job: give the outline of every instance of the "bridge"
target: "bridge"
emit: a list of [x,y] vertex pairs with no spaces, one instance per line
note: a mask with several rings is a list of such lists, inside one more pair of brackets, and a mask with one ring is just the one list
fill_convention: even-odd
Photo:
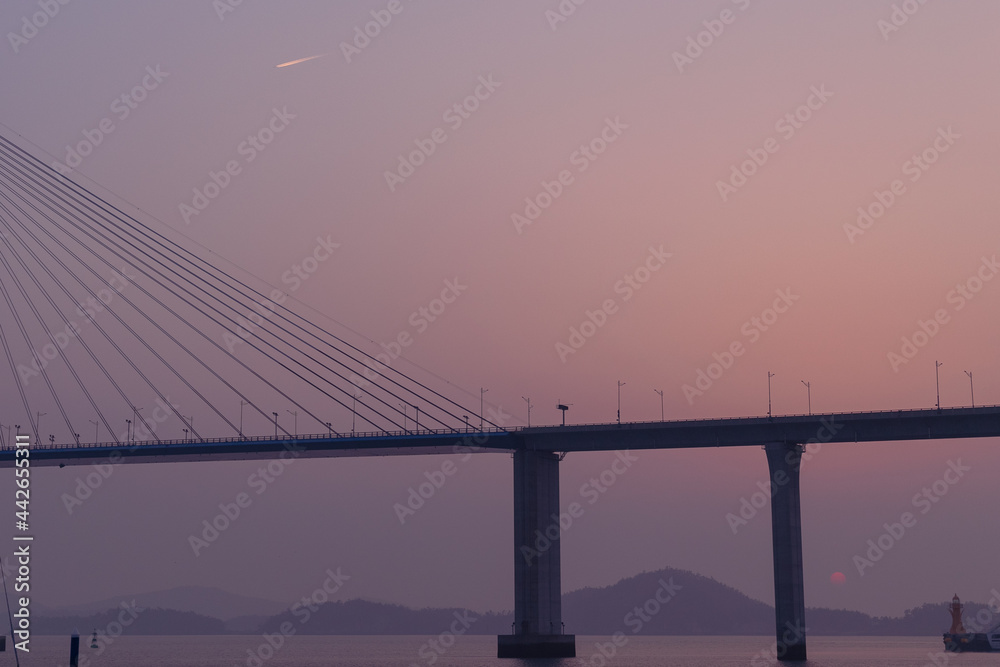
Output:
[[[499,657],[574,657],[575,637],[563,630],[559,538],[541,553],[533,549],[538,534],[559,533],[559,463],[568,452],[762,446],[770,469],[776,636],[786,661],[806,659],[806,635],[788,637],[787,628],[805,628],[800,487],[801,455],[814,443],[904,441],[1000,436],[1000,406],[536,427],[510,427],[503,413],[469,404],[468,395],[433,383],[418,371],[401,372],[389,347],[322,328],[296,311],[286,294],[261,288],[202,257],[153,221],[131,215],[107,198],[52,169],[21,144],[0,134],[0,311],[0,337],[12,376],[0,386],[21,404],[0,426],[0,468],[15,465],[13,428],[28,435],[31,466],[67,466],[100,463],[130,464],[313,457],[350,457],[502,452],[514,454],[514,622],[512,634],[498,637]],[[244,428],[244,410],[273,425],[274,435],[249,435]],[[299,435],[298,415],[324,427],[325,434]],[[169,421],[183,425],[184,438],[160,437],[161,425]],[[275,403],[292,407],[293,429],[281,424]],[[92,442],[79,434],[87,421],[95,428]]]

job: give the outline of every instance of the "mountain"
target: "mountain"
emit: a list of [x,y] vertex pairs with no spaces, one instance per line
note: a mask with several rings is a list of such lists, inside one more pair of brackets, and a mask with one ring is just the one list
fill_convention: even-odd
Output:
[[259,616],[268,617],[279,613],[288,608],[286,604],[260,598],[248,597],[209,587],[188,586],[138,594],[127,598],[116,597],[85,604],[54,608],[50,606],[38,609],[47,616],[79,616],[93,614],[120,607],[122,603],[130,603],[134,600],[138,607],[150,609],[167,609],[185,612],[192,612],[225,621],[242,616]]
[[[214,588],[185,587],[134,596],[138,606],[147,608],[126,632],[137,634],[253,634],[274,633],[283,623],[291,623],[297,634],[328,635],[437,635],[457,622],[471,634],[506,634],[512,631],[512,612],[473,612],[463,609],[414,609],[398,605],[359,600],[331,602],[309,609],[297,606],[290,609],[279,603],[231,594]],[[774,631],[774,608],[714,579],[687,571],[667,568],[653,572],[645,572],[602,588],[585,588],[563,595],[563,615],[567,632],[583,635],[609,635],[615,632],[651,635],[772,635]],[[873,617],[857,611],[807,608],[806,616],[810,635],[893,636],[938,636],[949,628],[950,620],[945,600],[908,610],[900,617]],[[56,611],[47,610],[38,618],[39,633],[57,632],[63,634],[75,629],[84,634],[93,628],[104,629],[117,614],[122,600],[117,599]],[[987,606],[966,602],[966,619],[972,619]],[[993,612],[991,626],[1000,620]]]
[[[194,613],[160,609],[145,609],[138,607],[134,617],[124,616],[131,623],[123,628],[125,633],[135,635],[210,635],[227,634],[223,621]],[[32,630],[40,635],[69,635],[75,633],[85,637],[94,631],[114,636],[123,631],[118,629],[121,625],[122,611],[121,608],[86,616],[74,616],[62,617],[40,616],[35,619]]]

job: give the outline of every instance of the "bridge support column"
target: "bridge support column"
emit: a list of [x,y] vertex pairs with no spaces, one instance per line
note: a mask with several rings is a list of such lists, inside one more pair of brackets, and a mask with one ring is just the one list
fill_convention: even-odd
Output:
[[765,445],[772,488],[771,504],[776,623],[777,655],[780,660],[806,660],[806,636],[801,525],[799,472],[802,448],[797,444],[771,443]]
[[558,456],[550,453],[519,450],[514,455],[515,615],[513,634],[498,636],[498,658],[542,658],[575,657],[575,636],[563,634],[561,617],[560,524]]

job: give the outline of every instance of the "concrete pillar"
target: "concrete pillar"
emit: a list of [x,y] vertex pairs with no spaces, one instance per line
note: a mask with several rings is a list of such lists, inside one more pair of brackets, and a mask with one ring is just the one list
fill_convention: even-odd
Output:
[[512,635],[498,636],[498,658],[575,657],[575,636],[563,634],[561,615],[560,523],[558,456],[550,453],[519,450],[514,455],[515,619]]
[[798,444],[770,443],[765,446],[772,487],[771,503],[776,622],[777,655],[780,660],[806,660],[806,637],[801,525],[799,471],[802,449]]

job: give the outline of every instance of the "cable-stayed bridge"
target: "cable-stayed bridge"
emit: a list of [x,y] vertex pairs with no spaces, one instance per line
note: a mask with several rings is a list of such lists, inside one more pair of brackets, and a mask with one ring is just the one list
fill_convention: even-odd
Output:
[[[517,428],[502,411],[486,411],[482,403],[410,366],[405,373],[385,346],[321,326],[298,313],[284,292],[262,288],[191,249],[190,245],[49,167],[16,142],[0,135],[0,333],[9,374],[2,384],[8,407],[0,427],[0,467],[14,466],[13,438],[29,434],[31,466],[262,459],[286,456],[318,457],[510,452],[514,459],[515,621],[512,635],[499,638],[500,657],[574,656],[575,636],[565,633],[561,619],[560,544],[526,559],[523,555],[559,514],[559,462],[565,453],[609,450],[763,446],[774,484],[771,504],[775,579],[776,635],[785,659],[806,659],[805,632],[789,636],[789,628],[805,628],[799,485],[801,454],[811,443],[919,440],[1000,436],[1000,407],[990,407]],[[274,433],[258,435],[262,424]]]

